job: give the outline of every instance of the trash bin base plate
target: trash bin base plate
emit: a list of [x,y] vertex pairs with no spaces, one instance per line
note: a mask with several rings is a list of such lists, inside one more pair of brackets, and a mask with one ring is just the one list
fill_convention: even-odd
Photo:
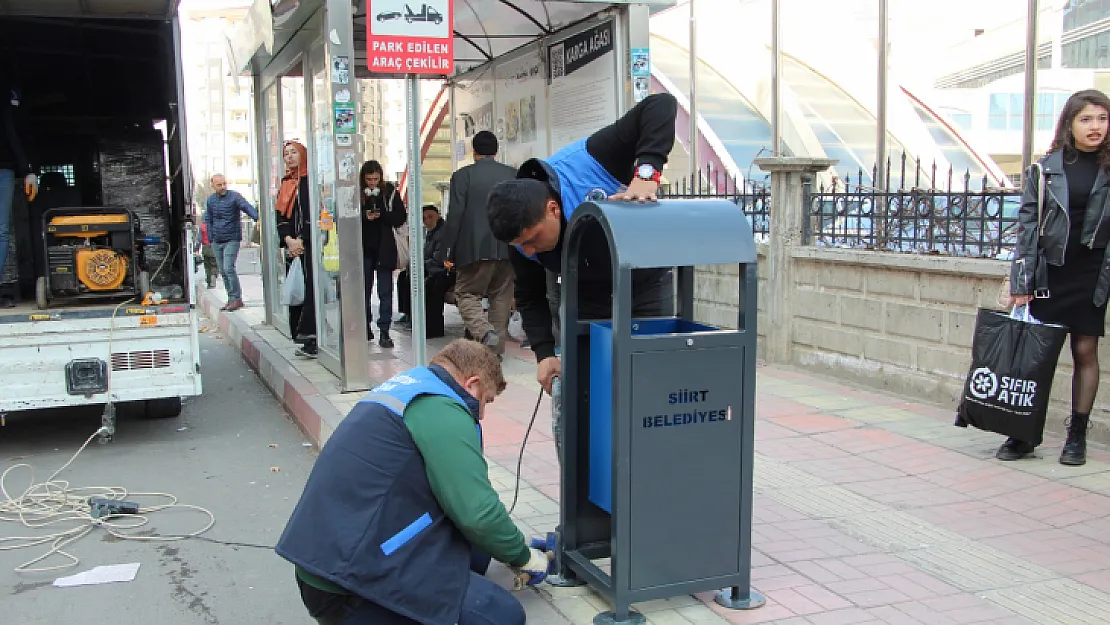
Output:
[[599,613],[593,618],[593,625],[643,625],[646,621],[646,617],[635,610],[629,610],[628,617],[626,620],[615,620],[616,614],[611,611]]
[[730,588],[719,591],[715,597],[715,602],[720,605],[726,608],[736,610],[748,610],[760,608],[765,605],[766,601],[765,597],[760,593],[754,589],[750,589],[748,597],[744,598],[734,598],[733,589]]

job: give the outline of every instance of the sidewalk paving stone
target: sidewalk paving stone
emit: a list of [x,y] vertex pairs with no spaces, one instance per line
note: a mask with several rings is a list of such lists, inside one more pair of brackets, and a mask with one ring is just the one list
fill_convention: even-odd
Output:
[[[635,605],[654,624],[765,623],[811,625],[890,623],[1068,623],[1106,623],[1110,612],[1110,452],[1092,447],[1085,467],[1064,467],[1056,462],[1063,441],[1049,437],[1032,459],[1002,464],[992,457],[1002,437],[952,425],[954,409],[910,401],[792,368],[760,365],[757,372],[755,487],[753,518],[752,586],[768,597],[766,606],[752,611],[730,611],[714,603],[712,592]],[[518,461],[522,465],[514,519],[527,534],[544,534],[558,522],[559,472],[552,439],[549,400],[544,396],[529,430],[538,395],[531,352],[510,341],[504,364],[509,385],[483,423],[491,480],[507,507],[513,502]],[[263,323],[260,278],[242,276],[247,308],[231,313],[218,312],[225,296],[219,288],[202,291],[203,307],[223,331],[242,343],[244,355],[314,443],[321,444],[361,395],[340,392],[334,377],[317,362],[296,359],[293,346],[280,331]],[[591,589],[543,586],[520,593],[533,622],[587,624],[609,604]],[[372,343],[370,372],[378,382],[410,367],[409,336],[395,330],[396,349],[382,350]],[[463,332],[456,312],[448,306],[448,337],[429,341],[429,354]],[[521,457],[520,442],[527,431],[529,439]]]

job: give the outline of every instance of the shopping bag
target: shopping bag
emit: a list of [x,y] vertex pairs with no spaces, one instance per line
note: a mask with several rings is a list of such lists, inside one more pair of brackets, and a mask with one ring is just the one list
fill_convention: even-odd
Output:
[[281,304],[285,306],[298,306],[304,304],[305,290],[305,280],[301,258],[298,256],[290,263],[283,286],[282,293]]
[[508,331],[510,335],[514,340],[522,342],[526,339],[526,335],[523,328],[522,318],[519,311],[514,311],[511,316],[508,326]]
[[1041,445],[1052,383],[1059,355],[1067,335],[1067,327],[1041,323],[1030,315],[1026,305],[1008,313],[989,309],[979,309],[973,339],[971,364],[958,407],[956,425],[962,427],[970,426],[1011,437],[1037,445]]

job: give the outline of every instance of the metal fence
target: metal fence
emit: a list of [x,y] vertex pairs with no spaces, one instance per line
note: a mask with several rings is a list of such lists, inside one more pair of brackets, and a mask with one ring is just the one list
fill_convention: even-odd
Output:
[[711,171],[708,167],[704,172],[700,172],[697,178],[684,177],[661,185],[658,194],[661,199],[700,199],[713,198],[726,199],[740,206],[752,225],[753,233],[759,238],[765,238],[769,232],[769,214],[771,203],[769,187],[756,185],[742,178],[738,178],[719,171]]
[[[878,189],[864,184],[864,171],[843,181],[834,178],[830,187],[807,188],[805,199],[810,217],[804,225],[808,242],[813,245],[911,253],[988,258],[1006,258],[1012,251],[1016,240],[1020,190],[1012,188],[990,188],[987,176],[975,180],[966,171],[961,177],[950,167],[944,180],[938,180],[936,164],[926,171],[919,160],[909,161],[902,156],[899,189]],[[907,165],[914,167],[912,184],[907,188]],[[871,180],[878,179],[877,171],[873,170]]]

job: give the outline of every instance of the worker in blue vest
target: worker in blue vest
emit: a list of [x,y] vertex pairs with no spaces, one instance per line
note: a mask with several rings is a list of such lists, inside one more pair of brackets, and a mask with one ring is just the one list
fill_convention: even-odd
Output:
[[488,478],[488,467],[482,453],[481,420],[488,404],[507,387],[498,356],[477,342],[458,338],[433,357],[428,367],[417,367],[397,375],[371,390],[337,427],[321,451],[299,501],[277,545],[275,552],[295,565],[296,578],[307,612],[322,625],[489,625],[516,625],[526,623],[524,608],[509,591],[484,577],[492,556],[535,585],[547,576],[549,556],[530,546],[505,509]]
[[[511,244],[509,256],[515,273],[515,301],[528,340],[538,362],[537,379],[548,393],[561,370],[548,300],[547,271],[561,275],[564,232],[574,211],[582,202],[602,200],[655,201],[662,170],[674,145],[677,102],[669,93],[649,95],[611,125],[569,145],[547,159],[530,159],[522,164],[515,179],[496,184],[489,196],[489,220],[494,237]],[[579,254],[579,314],[582,319],[609,319],[612,308],[612,270],[607,241],[600,228],[585,231]],[[632,317],[673,315],[673,278],[671,269],[639,269],[632,272]],[[556,443],[560,441],[561,425],[558,414],[552,416]]]

